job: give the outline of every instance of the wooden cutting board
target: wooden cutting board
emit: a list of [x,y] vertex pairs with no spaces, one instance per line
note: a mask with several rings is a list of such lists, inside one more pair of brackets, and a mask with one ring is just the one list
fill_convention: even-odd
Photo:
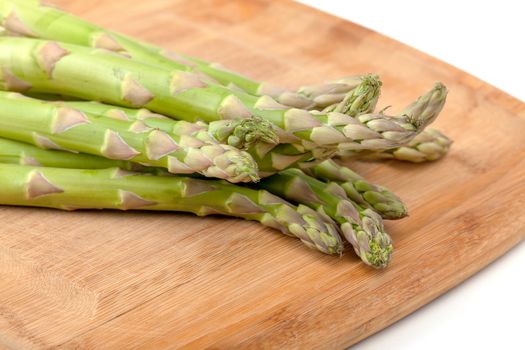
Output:
[[254,223],[216,217],[204,218],[181,214],[97,211],[73,212],[26,208],[0,207],[0,348],[25,349],[63,348],[67,349],[262,348],[328,349],[347,347],[409,314],[472,275],[525,237],[525,104],[459,70],[386,37],[356,25],[292,2],[262,0],[240,1],[215,0],[85,1],[59,0],[58,5],[89,20],[154,43],[225,64],[248,75],[286,85],[313,83],[354,73],[379,72],[385,84],[380,106],[394,105],[398,109],[431,87],[434,80],[441,80],[451,89],[448,103],[436,125],[456,140],[450,153],[443,161],[420,165],[396,163],[353,165],[370,179],[386,185],[404,198],[410,209],[410,218],[386,224],[396,243],[392,265],[386,271],[375,271],[360,263],[350,251],[339,259],[304,248],[300,242]]

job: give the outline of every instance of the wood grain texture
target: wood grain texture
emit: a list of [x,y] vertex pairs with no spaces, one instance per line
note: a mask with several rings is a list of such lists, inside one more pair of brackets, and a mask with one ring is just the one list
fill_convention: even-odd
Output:
[[69,212],[42,209],[1,207],[0,256],[0,348],[19,349],[160,349],[185,348],[244,349],[248,348],[305,349],[344,348],[400,319],[472,275],[525,237],[525,105],[491,86],[444,63],[367,29],[292,2],[263,0],[198,0],[102,1],[56,0],[61,7],[96,23],[154,43],[225,64],[248,75],[288,86],[317,82],[354,73],[379,72],[385,84],[380,104],[401,107],[428,89],[435,80],[442,80],[450,89],[450,100],[436,125],[456,140],[449,155],[440,162],[418,165],[389,162],[384,164],[360,163],[353,165],[364,175],[391,188],[405,200],[412,214],[406,219],[386,224],[396,243],[393,264],[385,271],[370,270],[349,252],[339,259],[305,249],[300,242],[253,223],[215,217],[204,219],[182,214],[97,211]]

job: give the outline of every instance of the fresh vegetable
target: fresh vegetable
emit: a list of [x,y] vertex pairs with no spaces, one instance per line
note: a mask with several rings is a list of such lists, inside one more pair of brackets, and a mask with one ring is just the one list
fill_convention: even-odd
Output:
[[334,182],[324,182],[307,175],[299,169],[287,169],[260,182],[256,186],[295,203],[307,205],[330,217],[340,224],[341,230],[348,241],[353,247],[356,253],[366,264],[378,268],[386,267],[391,258],[393,249],[391,237],[385,232],[381,217],[371,209],[365,209],[347,197],[343,188]]
[[426,127],[441,113],[448,94],[446,87],[439,82],[397,114],[386,114],[386,108],[376,111],[383,83],[376,74],[358,75],[301,87],[294,91],[250,79],[216,64],[160,48],[103,28],[34,0],[0,0],[0,184],[4,189],[0,195],[0,204],[49,207],[69,210],[97,208],[184,211],[200,215],[221,214],[255,220],[300,239],[308,246],[328,254],[341,255],[344,247],[341,232],[365,264],[378,268],[386,268],[392,256],[393,242],[383,226],[383,219],[399,219],[407,216],[407,208],[400,198],[385,187],[371,183],[349,168],[334,161],[334,157],[368,160],[397,159],[416,163],[438,159],[448,152],[452,141],[440,132]]
[[347,167],[341,165],[330,159],[305,169],[308,174],[318,179],[337,183],[344,191],[349,198],[363,207],[371,209],[378,213],[385,219],[399,219],[407,216],[407,208],[400,198],[386,188],[369,182],[361,176]]
[[377,160],[384,159],[393,159],[417,163],[438,160],[447,154],[452,144],[452,140],[438,130],[434,129],[426,129],[407,144],[403,146],[379,152],[366,152],[356,154],[357,158],[362,159],[373,159]]
[[150,128],[141,121],[129,121],[113,119],[82,112],[72,108],[62,106],[49,102],[26,98],[0,91],[0,137],[26,142],[42,148],[68,150],[74,152],[82,152],[118,160],[129,160],[147,165],[166,168],[173,173],[185,174],[198,173],[208,177],[215,177],[234,182],[254,181],[258,179],[257,165],[249,154],[234,147],[217,143],[213,144],[206,143],[190,135],[169,134],[159,130]]
[[360,136],[356,142],[341,142],[338,146],[340,156],[351,156],[360,151],[377,150],[386,150],[398,147],[408,143],[428,126],[431,122],[435,120],[445,104],[448,92],[445,86],[441,83],[437,82],[430,91],[420,97],[408,106],[395,117],[387,117],[381,112],[373,114],[365,114],[359,115],[355,118],[367,127],[367,137]]
[[[79,45],[105,49],[124,54],[134,59],[170,70],[177,70],[195,73],[209,81],[215,81],[233,90],[247,93],[256,96],[270,96],[279,103],[291,107],[306,109],[316,107],[316,102],[309,98],[306,94],[289,91],[266,82],[257,82],[232,71],[226,69],[217,63],[209,63],[197,58],[177,53],[154,46],[106,29],[55,8],[45,6],[38,1],[10,0],[0,0],[0,15],[3,19],[2,24],[7,28],[7,32],[18,35],[55,40]],[[337,102],[343,101],[343,97]]]
[[202,216],[213,214],[218,214],[259,221],[264,225],[277,229],[288,235],[297,237],[307,246],[328,254],[341,254],[343,245],[336,226],[306,206],[293,206],[282,199],[262,190],[255,190],[216,180],[203,180],[186,177],[145,175],[116,168],[88,170],[29,166],[12,164],[0,164],[0,184],[3,189],[0,193],[0,205],[11,205],[45,207],[67,210],[87,209],[154,210],[163,210],[189,212]]
[[84,112],[105,116],[114,119],[129,121],[141,120],[147,127],[178,135],[186,135],[189,131],[193,132],[192,136],[196,137],[203,141],[208,141],[212,143],[221,143],[230,145],[240,149],[247,149],[261,143],[270,145],[279,143],[278,138],[269,122],[259,117],[252,117],[241,119],[237,119],[214,121],[208,124],[200,121],[193,123],[180,120],[176,120],[157,113],[154,113],[144,108],[140,109],[136,109],[104,104],[99,102],[91,101],[68,100],[62,101],[63,96],[56,96],[39,94],[38,97],[45,98],[56,102],[61,105],[71,107]]

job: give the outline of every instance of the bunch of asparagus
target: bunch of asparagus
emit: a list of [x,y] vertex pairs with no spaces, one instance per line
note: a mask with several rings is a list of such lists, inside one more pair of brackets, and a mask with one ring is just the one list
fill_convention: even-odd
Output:
[[185,211],[200,215],[219,214],[254,220],[301,240],[307,246],[328,254],[341,255],[347,241],[364,263],[377,268],[387,267],[392,255],[392,240],[384,228],[383,219],[400,219],[407,215],[407,208],[397,196],[384,187],[371,183],[350,169],[334,161],[334,156],[358,159],[395,159],[414,162],[436,160],[447,152],[452,142],[439,131],[425,128],[439,116],[448,92],[440,82],[395,116],[376,110],[382,84],[376,74],[353,76],[322,84],[301,87],[294,91],[255,81],[213,64],[187,55],[171,52],[100,27],[33,0],[0,0],[0,91],[0,182],[4,189],[0,195],[0,204],[47,207],[68,210],[93,208]]

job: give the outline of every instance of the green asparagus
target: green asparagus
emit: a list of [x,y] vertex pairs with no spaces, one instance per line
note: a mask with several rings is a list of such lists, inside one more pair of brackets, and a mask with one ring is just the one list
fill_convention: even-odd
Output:
[[233,90],[241,91],[258,96],[270,96],[280,103],[289,106],[303,109],[314,106],[313,101],[303,95],[282,89],[265,82],[260,83],[223,68],[220,64],[205,62],[199,59],[169,51],[108,30],[57,9],[39,5],[39,1],[34,1],[30,4],[26,1],[10,1],[0,0],[0,17],[4,26],[13,34],[61,41],[81,45],[107,49],[128,55],[134,59],[171,70],[174,69],[197,73],[206,80],[214,80]]
[[47,207],[66,210],[87,209],[119,209],[164,210],[190,212],[200,215],[219,214],[259,221],[264,225],[281,230],[285,234],[297,237],[307,246],[328,254],[341,254],[343,245],[336,226],[306,206],[295,207],[282,199],[262,190],[258,191],[217,180],[204,180],[174,176],[159,176],[143,175],[116,168],[86,170],[80,169],[51,168],[9,164],[0,164],[0,185],[3,189],[0,194],[0,205],[13,205]]
[[[96,169],[119,168],[123,171],[142,173],[146,172],[158,175],[168,176],[170,174],[165,172],[160,169],[148,167],[143,167],[138,164],[127,161],[106,159],[101,157],[80,153],[73,153],[57,150],[44,150],[31,145],[16,141],[0,138],[0,163],[17,164],[21,165],[38,166],[60,168],[87,169]],[[304,215],[308,215],[308,210],[302,206],[300,210]],[[332,232],[334,228],[328,227],[326,232]],[[232,186],[232,191],[236,190]],[[318,214],[313,215],[318,217]]]
[[48,96],[39,94],[38,97],[59,101],[61,105],[68,106],[84,112],[105,116],[110,118],[131,121],[140,120],[149,127],[163,131],[171,134],[182,135],[186,135],[192,130],[192,136],[204,141],[227,144],[240,149],[247,149],[259,143],[270,144],[278,144],[278,137],[274,132],[271,124],[267,121],[258,117],[253,117],[242,119],[224,120],[214,121],[208,124],[200,121],[194,123],[183,121],[174,120],[163,115],[152,112],[144,108],[138,109],[109,105],[94,101],[84,101],[72,100],[60,101],[61,96]]
[[[447,92],[445,87],[441,84],[437,83],[429,92],[407,107],[400,117],[390,117],[383,114],[371,114],[357,115],[354,120],[354,129],[347,129],[354,134],[356,141],[352,143],[341,144],[339,148],[345,148],[340,153],[346,156],[363,156],[371,154],[370,149],[384,149],[417,136],[427,124],[424,120],[429,120],[436,117],[445,102]],[[290,167],[309,168],[334,155],[334,149],[319,148],[309,151],[300,145],[293,144],[266,146],[262,144],[249,152],[259,165],[261,177],[265,177]],[[365,192],[371,203],[367,204],[366,200],[349,193],[352,198],[362,205],[371,205],[386,218],[393,219],[406,216],[406,209],[400,200],[385,189],[366,186],[362,178],[357,178],[350,181],[359,181],[361,191]],[[380,198],[375,192],[377,190],[387,198]],[[400,125],[409,131],[401,132]],[[398,126],[391,124],[397,122]]]
[[81,153],[74,153],[65,151],[39,148],[30,144],[4,138],[0,138],[0,163],[4,163],[34,166],[87,169],[102,169],[116,167],[130,171],[142,171],[146,169],[150,171],[158,168],[145,167],[137,163],[129,162],[131,161],[109,159],[93,155]]
[[62,149],[102,156],[110,159],[129,160],[147,165],[162,167],[173,173],[189,174],[198,173],[205,176],[221,178],[233,182],[258,181],[257,165],[249,154],[234,147],[221,144],[207,144],[189,135],[176,135],[149,128],[141,121],[128,121],[112,119],[84,113],[72,108],[58,106],[50,102],[26,98],[0,91],[0,137],[12,139],[33,144],[41,148]]
[[303,204],[315,208],[321,213],[330,217],[341,225],[341,229],[346,239],[350,242],[358,256],[367,264],[377,268],[385,268],[390,260],[393,248],[391,238],[384,230],[382,218],[372,210],[366,209],[349,199],[342,188],[336,183],[325,183],[307,175],[298,169],[288,169],[263,180],[255,186],[265,189],[274,194],[296,203]]
[[312,167],[304,168],[305,172],[316,178],[321,180],[334,182],[340,185],[350,199],[362,206],[373,210],[379,214],[385,219],[399,219],[407,216],[407,209],[404,203],[393,193],[383,186],[376,185],[369,182],[359,175],[347,167],[341,166],[331,159],[322,162]]
[[438,130],[432,129],[426,129],[407,144],[400,147],[379,152],[369,152],[357,153],[356,156],[360,159],[393,159],[417,163],[438,160],[447,154],[452,144],[452,140]]
[[[345,140],[344,134],[332,126],[323,124],[318,118],[312,116],[306,111],[296,109],[284,110],[274,105],[270,106],[267,99],[260,99],[244,94],[235,94],[221,86],[203,82],[198,76],[180,71],[169,71],[133,61],[123,57],[119,57],[108,51],[35,39],[4,37],[0,39],[0,63],[3,67],[2,74],[2,84],[4,89],[12,90],[64,94],[88,100],[98,100],[128,107],[146,107],[151,110],[172,117],[194,122],[201,119],[207,122],[225,119],[247,118],[255,114],[260,115],[275,124],[279,128],[285,128],[289,133],[281,130],[289,139],[298,142],[302,137],[311,148],[330,143],[334,148],[337,141]],[[340,124],[340,120],[324,116],[325,122]],[[247,104],[243,103],[237,95],[241,97]]]

